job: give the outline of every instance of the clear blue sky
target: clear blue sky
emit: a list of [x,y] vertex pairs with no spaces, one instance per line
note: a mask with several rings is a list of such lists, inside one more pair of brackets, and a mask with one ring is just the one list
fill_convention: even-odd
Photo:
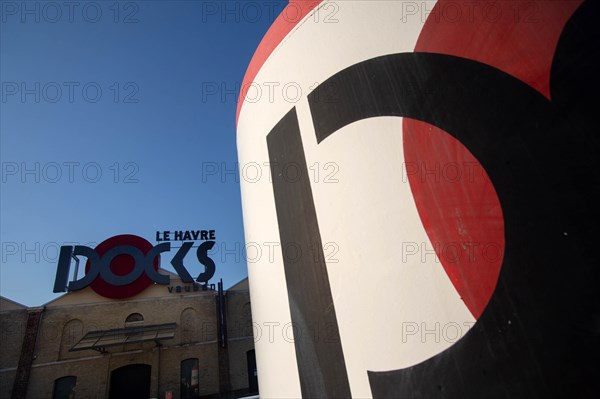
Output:
[[[111,1],[77,2],[70,6],[60,2],[0,1],[0,79],[2,83],[0,123],[0,153],[2,165],[0,232],[1,250],[0,295],[30,306],[40,305],[58,296],[52,293],[59,245],[66,243],[95,244],[117,234],[138,234],[154,244],[155,230],[215,228],[218,246],[225,245],[230,252],[219,250],[213,256],[218,268],[212,283],[222,277],[227,287],[247,276],[239,182],[233,174],[203,176],[203,171],[216,165],[233,170],[237,162],[235,122],[237,95],[229,92],[241,83],[247,66],[262,37],[287,1]],[[200,265],[190,256],[192,272],[200,272]],[[163,259],[163,267],[174,254],[174,250]]]

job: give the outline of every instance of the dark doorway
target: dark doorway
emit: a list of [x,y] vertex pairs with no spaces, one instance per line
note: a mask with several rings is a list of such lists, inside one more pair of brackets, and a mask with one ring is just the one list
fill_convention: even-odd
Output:
[[133,364],[116,369],[111,372],[110,388],[109,399],[146,399],[150,397],[151,366],[142,364]]
[[249,385],[249,393],[258,393],[258,387],[257,370],[255,354],[255,350],[251,350],[247,352],[247,365]]
[[191,358],[182,361],[180,375],[181,373],[180,392],[180,399],[197,399],[199,396],[199,362],[197,358]]

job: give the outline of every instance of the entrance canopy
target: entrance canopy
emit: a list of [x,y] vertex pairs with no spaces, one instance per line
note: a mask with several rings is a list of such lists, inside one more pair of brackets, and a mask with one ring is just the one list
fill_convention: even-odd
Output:
[[166,324],[152,325],[144,326],[128,327],[121,329],[100,330],[88,332],[81,340],[72,347],[69,351],[76,351],[90,349],[96,350],[101,352],[105,352],[105,348],[109,347],[151,341],[155,341],[158,345],[160,340],[173,339],[175,334],[176,323],[170,323]]

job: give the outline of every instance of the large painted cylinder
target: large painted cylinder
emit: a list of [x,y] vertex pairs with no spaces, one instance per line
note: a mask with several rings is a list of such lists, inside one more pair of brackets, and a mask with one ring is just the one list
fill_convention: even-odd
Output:
[[537,1],[463,2],[439,1],[292,1],[269,29],[247,70],[238,107],[237,138],[260,395],[266,398],[562,397],[596,392],[599,321],[595,246],[598,236],[599,140],[593,121],[593,99],[598,90],[598,6],[589,1]]

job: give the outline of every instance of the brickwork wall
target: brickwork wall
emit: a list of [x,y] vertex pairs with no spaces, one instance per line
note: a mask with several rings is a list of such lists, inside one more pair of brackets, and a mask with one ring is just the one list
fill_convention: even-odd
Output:
[[13,385],[20,356],[28,317],[27,309],[10,309],[12,310],[0,311],[0,398],[10,398],[11,396]]
[[[55,379],[67,376],[76,376],[76,397],[105,399],[108,395],[111,371],[132,364],[151,364],[151,397],[164,398],[167,391],[171,391],[174,399],[180,397],[180,361],[190,358],[199,358],[199,380],[200,396],[218,397],[220,387],[216,306],[216,293],[209,291],[197,293],[165,296],[88,304],[76,304],[72,297],[62,303],[50,303],[44,310],[39,328],[37,343],[32,351],[32,363],[26,399],[51,398]],[[90,331],[124,328],[126,317],[133,313],[140,313],[144,317],[143,325],[177,323],[174,339],[163,340],[160,347],[153,342],[140,343],[106,348],[109,353],[102,353],[92,350],[70,352],[69,349]],[[12,311],[13,315],[8,316],[9,311],[0,313],[0,320],[2,328],[2,354],[0,362],[0,398],[9,398],[20,356],[27,315],[27,311]],[[246,351],[253,349],[252,337],[244,337],[244,333],[230,330],[232,340],[228,345],[228,358],[231,370],[230,378],[234,390],[247,389]],[[227,318],[237,325],[236,318],[243,316],[245,325],[249,306],[248,291],[228,292]]]
[[227,296],[228,344],[229,368],[231,390],[236,391],[242,390],[248,388],[247,351],[254,349],[254,342],[252,334],[252,326],[251,311],[249,293],[246,289],[241,291],[231,291],[227,292]]

